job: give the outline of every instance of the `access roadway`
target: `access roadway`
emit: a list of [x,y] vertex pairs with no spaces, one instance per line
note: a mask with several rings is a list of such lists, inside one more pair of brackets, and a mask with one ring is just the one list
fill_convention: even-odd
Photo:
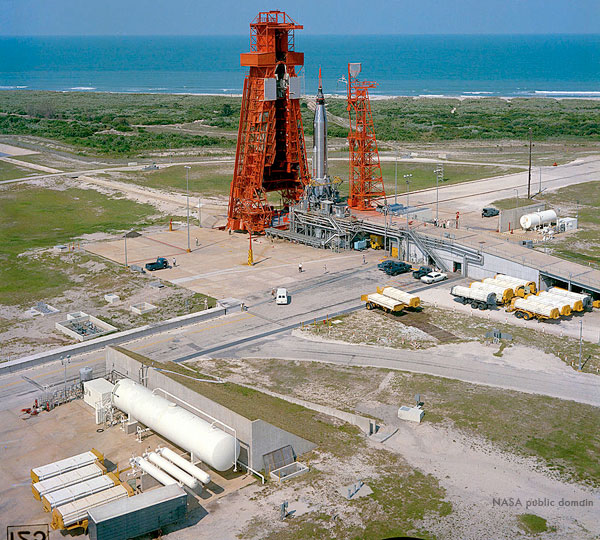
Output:
[[[284,307],[275,305],[269,291],[246,299],[247,311],[141,339],[128,343],[124,347],[148,356],[154,360],[179,362],[198,361],[208,357],[259,357],[328,362],[344,365],[369,366],[418,372],[480,384],[542,394],[600,406],[600,377],[576,372],[554,359],[545,359],[549,364],[533,363],[528,355],[517,362],[509,362],[492,356],[493,349],[478,353],[470,344],[445,345],[437,349],[422,351],[388,349],[328,342],[316,342],[294,336],[294,330],[306,324],[341,313],[362,309],[363,303],[358,300],[361,293],[374,291],[377,285],[388,284],[416,292],[426,289],[430,295],[433,289],[463,282],[461,276],[451,276],[451,280],[427,287],[407,274],[386,280],[374,265],[365,265],[352,270],[320,274],[289,288],[292,303]],[[59,361],[0,377],[0,410],[30,406],[46,384],[59,390],[64,382],[64,369]],[[67,379],[75,381],[82,366],[92,366],[98,376],[104,375],[104,352],[95,352],[73,358],[67,368]]]

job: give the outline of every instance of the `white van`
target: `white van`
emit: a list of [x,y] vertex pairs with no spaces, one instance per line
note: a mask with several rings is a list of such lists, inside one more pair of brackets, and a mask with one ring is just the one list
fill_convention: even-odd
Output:
[[287,289],[283,288],[278,288],[276,292],[276,304],[279,305],[287,305],[288,303],[288,296]]

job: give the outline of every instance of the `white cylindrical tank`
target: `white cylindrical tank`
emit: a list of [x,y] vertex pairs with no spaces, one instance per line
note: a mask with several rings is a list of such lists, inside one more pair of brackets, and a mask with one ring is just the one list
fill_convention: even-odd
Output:
[[520,220],[520,224],[522,228],[526,230],[542,226],[549,223],[553,222],[557,220],[557,213],[553,210],[544,210],[546,211],[536,212],[532,213],[521,216]]
[[451,288],[451,294],[455,296],[472,299],[477,301],[484,302],[489,305],[496,304],[496,294],[488,290],[484,290],[476,288],[475,289],[463,286],[458,285]]
[[210,475],[175,452],[168,448],[157,448],[156,451],[159,455],[167,459],[197,479],[204,484],[210,483],[211,479]]
[[582,306],[586,308],[592,304],[592,297],[589,295],[566,290],[558,287],[553,287],[548,290],[549,293],[556,295],[563,296],[579,300],[582,302]]
[[139,468],[154,478],[159,482],[166,486],[167,485],[177,484],[177,481],[166,473],[155,466],[145,459],[141,457],[137,457],[132,460]]
[[120,379],[112,391],[112,405],[121,410],[183,449],[189,452],[216,470],[223,471],[233,466],[239,455],[240,449],[239,442],[231,435],[162,397],[154,394],[147,388],[129,379]]
[[554,319],[558,319],[560,315],[558,309],[554,307],[534,301],[529,298],[526,299],[522,298],[518,298],[514,300],[514,307],[520,309],[524,310],[550,318]]
[[182,470],[174,464],[159,455],[155,452],[151,452],[145,457],[152,463],[169,474],[171,476],[187,486],[188,487],[193,490],[198,489],[198,483],[197,479]]
[[568,316],[572,314],[572,309],[568,299],[555,296],[543,292],[534,297],[528,297],[538,302],[555,307],[559,310],[560,314],[564,316]]
[[384,287],[380,294],[382,294],[405,304],[410,307],[414,308],[419,307],[420,303],[420,298],[417,296],[393,287]]
[[469,287],[473,289],[478,289],[485,290],[496,293],[497,302],[507,302],[511,300],[514,295],[514,291],[511,287],[497,283],[473,282]]

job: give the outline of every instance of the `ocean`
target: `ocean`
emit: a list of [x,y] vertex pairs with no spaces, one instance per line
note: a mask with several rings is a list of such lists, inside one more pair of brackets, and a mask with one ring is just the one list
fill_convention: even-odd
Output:
[[[297,32],[295,49],[305,53],[305,66],[301,73],[304,93],[315,94],[319,67],[323,70],[324,91],[329,94],[346,93],[343,78],[347,73],[347,62],[362,62],[361,78],[378,82],[372,95],[438,96],[503,96],[600,97],[600,35],[473,35],[425,36],[421,35],[333,36],[303,35]],[[241,94],[246,69],[239,66],[239,53],[249,51],[249,38],[245,36],[209,36],[150,37],[0,37],[0,89],[211,94]]]

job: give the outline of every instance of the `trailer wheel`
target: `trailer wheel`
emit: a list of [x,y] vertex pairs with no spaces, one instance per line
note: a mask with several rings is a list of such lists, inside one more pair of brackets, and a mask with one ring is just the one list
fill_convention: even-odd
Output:
[[477,309],[478,305],[478,303],[474,301],[471,304],[471,308],[473,309]]
[[480,311],[481,310],[485,310],[486,308],[486,304],[482,303],[480,303],[478,307]]
[[367,302],[366,305],[366,309],[369,310],[373,309],[373,305],[369,302]]
[[520,319],[521,318],[523,317],[523,313],[519,311],[516,311],[515,313],[515,317]]
[[523,315],[523,319],[526,320],[530,320],[532,318],[530,314],[528,313],[524,313]]

